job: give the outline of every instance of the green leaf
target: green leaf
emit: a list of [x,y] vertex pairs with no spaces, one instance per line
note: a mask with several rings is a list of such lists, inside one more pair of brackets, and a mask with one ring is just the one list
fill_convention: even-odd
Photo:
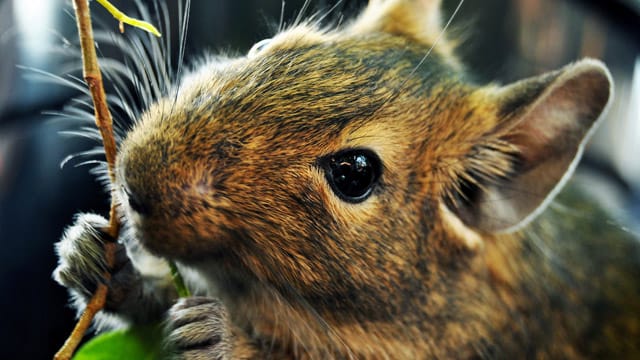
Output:
[[152,326],[136,326],[122,330],[105,333],[95,337],[81,347],[74,357],[73,360],[103,360],[126,359],[153,360],[161,358],[161,349],[162,331],[159,325]]

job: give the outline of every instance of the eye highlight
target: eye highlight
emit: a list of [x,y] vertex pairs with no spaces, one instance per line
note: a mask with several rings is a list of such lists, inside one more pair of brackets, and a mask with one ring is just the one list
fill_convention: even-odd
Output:
[[334,193],[342,200],[351,203],[358,203],[364,201],[370,196],[378,181],[381,174],[381,163],[379,157],[371,151],[363,149],[348,149],[325,157],[320,160],[321,165],[325,173],[326,178]]
[[263,39],[252,46],[247,55],[249,57],[255,56],[257,54],[263,50],[271,43],[272,39]]

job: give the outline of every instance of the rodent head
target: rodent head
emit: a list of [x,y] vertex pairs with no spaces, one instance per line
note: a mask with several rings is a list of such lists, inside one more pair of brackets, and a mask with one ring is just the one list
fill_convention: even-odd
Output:
[[[176,94],[155,103],[129,133],[121,148],[117,170],[124,206],[142,243],[156,254],[190,264],[215,261],[223,268],[283,289],[292,288],[304,296],[330,299],[367,293],[385,298],[418,277],[437,276],[454,278],[488,235],[521,227],[547,202],[577,161],[585,138],[609,99],[610,78],[604,66],[594,61],[584,61],[545,75],[503,87],[495,85],[481,87],[466,81],[446,39],[431,49],[440,33],[438,1],[373,1],[357,21],[342,29],[325,32],[302,25],[277,35],[267,46],[245,58],[208,60],[183,80]],[[340,175],[355,182],[347,192],[335,184]],[[428,22],[414,15],[427,13]],[[355,175],[358,162],[364,170]]]

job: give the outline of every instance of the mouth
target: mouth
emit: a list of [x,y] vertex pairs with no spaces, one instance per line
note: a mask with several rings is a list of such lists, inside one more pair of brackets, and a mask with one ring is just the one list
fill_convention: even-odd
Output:
[[240,260],[233,260],[242,241],[229,232],[223,231],[213,224],[203,224],[193,220],[189,217],[179,216],[172,218],[145,217],[130,210],[132,215],[128,216],[133,235],[141,244],[147,250],[154,255],[170,260],[178,261],[187,265],[193,265],[201,263],[224,264],[239,264]]

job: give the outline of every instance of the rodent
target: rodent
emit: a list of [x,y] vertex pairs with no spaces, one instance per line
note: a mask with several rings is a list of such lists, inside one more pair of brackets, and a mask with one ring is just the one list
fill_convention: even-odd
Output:
[[[188,359],[336,358],[391,359],[450,358],[638,358],[640,349],[640,245],[633,236],[614,227],[600,229],[572,211],[551,204],[572,173],[585,144],[611,97],[611,78],[605,66],[597,60],[582,60],[552,72],[504,86],[474,84],[454,54],[455,44],[443,37],[439,0],[373,0],[354,21],[334,30],[320,30],[303,23],[280,33],[244,58],[211,58],[181,80],[176,93],[153,104],[126,135],[119,148],[115,189],[125,227],[104,315],[140,323],[166,319],[166,341],[173,357]],[[100,248],[107,220],[95,214],[81,214],[56,246],[61,261],[53,276],[70,291],[80,308],[105,270]],[[176,260],[196,296],[178,300],[163,262],[154,257]],[[602,218],[607,214],[568,190],[560,195],[560,203]]]

